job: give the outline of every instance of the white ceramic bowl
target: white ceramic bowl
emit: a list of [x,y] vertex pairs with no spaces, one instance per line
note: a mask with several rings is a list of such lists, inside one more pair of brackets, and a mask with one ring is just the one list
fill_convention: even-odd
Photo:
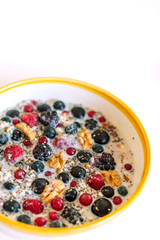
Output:
[[109,120],[121,131],[122,135],[127,141],[135,157],[135,164],[136,180],[134,192],[130,199],[115,211],[100,219],[94,222],[77,227],[60,229],[42,228],[26,225],[9,219],[2,215],[0,215],[0,229],[12,235],[22,239],[23,235],[29,234],[31,240],[31,236],[37,236],[39,238],[46,236],[51,237],[71,234],[89,230],[107,222],[127,208],[140,193],[145,183],[149,173],[150,163],[150,148],[148,138],[144,129],[140,121],[130,108],[118,98],[106,91],[90,84],[71,79],[57,78],[39,78],[35,79],[29,79],[8,85],[0,89],[0,112],[7,108],[15,105],[19,102],[26,99],[37,99],[46,100],[51,98],[60,99],[67,102],[79,103],[104,113]]

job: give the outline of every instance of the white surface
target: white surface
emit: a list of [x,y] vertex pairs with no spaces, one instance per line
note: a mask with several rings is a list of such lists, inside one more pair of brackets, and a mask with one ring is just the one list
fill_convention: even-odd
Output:
[[[74,78],[92,83],[104,88],[116,95],[129,105],[138,116],[146,129],[150,140],[152,151],[152,164],[151,173],[147,183],[141,194],[137,199],[125,212],[115,219],[103,226],[91,231],[75,236],[63,238],[64,240],[73,239],[79,240],[84,239],[138,239],[152,239],[154,234],[154,239],[160,239],[159,226],[159,220],[155,218],[160,214],[160,210],[156,205],[160,196],[156,193],[159,188],[159,174],[160,164],[159,153],[160,117],[159,118],[160,87],[160,4],[159,0],[128,0],[124,1],[92,0],[70,1],[72,0],[18,1],[0,0],[0,86],[15,81],[27,78],[43,76],[54,76]],[[13,240],[12,238],[0,233],[0,240]]]

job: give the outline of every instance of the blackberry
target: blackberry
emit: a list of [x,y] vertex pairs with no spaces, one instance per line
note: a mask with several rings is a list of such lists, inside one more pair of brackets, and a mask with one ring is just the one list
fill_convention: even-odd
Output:
[[5,182],[3,185],[4,188],[8,190],[11,190],[15,188],[15,185],[11,182],[7,181],[9,182]]
[[110,137],[107,132],[103,130],[98,129],[96,130],[92,133],[92,138],[94,139],[95,143],[99,144],[103,144],[101,145],[106,144],[109,142],[110,138]]
[[67,189],[65,192],[65,200],[69,201],[67,202],[72,202],[76,199],[77,195],[77,193],[76,189],[70,188],[71,189]]
[[55,103],[54,101],[53,107],[57,110],[62,110],[66,107],[65,106],[64,102],[60,101],[56,101]]
[[20,130],[16,129],[14,130],[13,131],[11,136],[11,140],[16,141],[20,141],[22,139],[23,135],[23,134]]
[[82,223],[83,221],[83,219],[81,215],[78,211],[78,210],[73,207],[67,206],[66,205],[62,213],[61,212],[61,216],[65,218],[68,222],[74,225],[78,222]]
[[78,130],[77,127],[76,123],[72,123],[74,124],[71,124],[65,127],[65,132],[68,134],[72,134],[72,135],[76,134]]
[[31,218],[27,215],[23,214],[25,215],[21,215],[17,217],[17,221],[27,224],[31,224]]
[[49,138],[52,139],[56,136],[56,131],[53,127],[49,126],[45,127],[44,131],[44,135]]
[[8,141],[8,136],[6,134],[2,133],[1,135],[0,133],[0,145],[3,145],[7,143]]
[[77,159],[82,163],[88,163],[90,159],[92,156],[92,155],[89,151],[85,151],[81,150],[82,151],[79,151],[77,155]]
[[31,166],[31,170],[32,168],[35,172],[40,173],[42,173],[44,171],[44,167],[45,167],[43,163],[40,161],[34,161]]
[[62,172],[56,177],[62,181],[62,182],[67,183],[69,182],[69,174],[64,172]]
[[107,153],[103,152],[102,155],[98,158],[98,162],[96,157],[96,161],[97,161],[95,165],[97,165],[95,166],[101,170],[114,170],[115,168],[116,162],[114,160],[113,156],[109,153]]
[[78,107],[73,107],[71,110],[72,113],[75,118],[79,118],[80,119],[84,118],[85,114],[85,110],[81,107],[80,107],[76,106]]
[[37,106],[37,110],[40,112],[48,111],[52,109],[51,108],[48,104],[44,103],[42,104],[41,104]]
[[96,153],[102,153],[104,150],[103,146],[102,146],[98,144],[95,144],[92,146],[92,150]]
[[17,213],[18,212],[20,208],[20,204],[15,200],[8,200],[4,202],[3,207],[3,208],[5,211]]
[[33,150],[33,154],[35,159],[43,161],[47,161],[51,156],[52,155],[52,151],[51,147],[47,144],[43,144],[39,143],[40,144],[37,144]]
[[33,193],[40,194],[44,191],[45,186],[49,184],[49,181],[43,178],[39,178],[35,179],[32,183],[32,190],[35,192]]
[[43,125],[48,126],[48,125],[52,127],[56,127],[58,123],[58,116],[56,111],[46,111],[48,112],[44,112],[40,115],[39,120]]
[[85,126],[86,128],[91,130],[95,129],[98,125],[98,122],[96,120],[92,119],[87,119],[85,122]]
[[15,118],[19,116],[19,111],[15,109],[14,109],[7,111],[6,115],[12,118]]
[[117,190],[118,192],[121,196],[126,196],[128,193],[128,191],[125,186],[120,186],[120,188],[119,186]]
[[1,121],[5,121],[6,122],[11,123],[11,119],[8,117],[3,117],[2,116]]

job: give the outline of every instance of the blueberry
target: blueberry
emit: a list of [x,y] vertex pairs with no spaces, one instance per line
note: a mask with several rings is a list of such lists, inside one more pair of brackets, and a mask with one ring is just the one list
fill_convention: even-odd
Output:
[[69,182],[69,174],[64,172],[62,172],[56,177],[62,181],[62,182],[67,183]]
[[64,102],[60,101],[56,101],[55,103],[54,101],[53,107],[57,110],[62,110],[66,107],[65,106]]
[[81,107],[80,107],[76,106],[78,107],[73,107],[71,110],[72,113],[75,118],[79,118],[80,119],[84,118],[85,114],[85,110]]
[[23,136],[22,132],[20,130],[16,129],[14,130],[13,131],[11,136],[11,140],[16,141],[20,141]]
[[77,125],[77,128],[81,128],[81,124],[80,123],[76,121],[77,122],[73,122]]
[[44,103],[41,104],[40,103],[37,107],[37,110],[40,112],[48,111],[52,109],[51,108],[48,104]]
[[98,122],[96,120],[92,119],[87,119],[85,122],[85,127],[88,129],[92,130],[98,126]]
[[106,131],[102,130],[98,130],[100,129],[96,130],[92,133],[92,138],[94,139],[95,143],[102,144],[107,144],[109,142],[110,138],[110,137]]
[[74,122],[73,124],[71,124],[65,127],[65,132],[68,134],[72,134],[73,135],[77,133],[78,129],[77,130],[77,126]]
[[100,198],[96,200],[92,205],[91,209],[93,213],[94,214],[99,217],[102,217],[106,215],[112,211],[112,206],[111,202],[107,199],[103,198]]
[[48,112],[44,112],[40,115],[39,120],[43,125],[48,126],[48,125],[52,127],[56,127],[58,123],[58,116],[56,111],[46,111]]
[[92,150],[96,153],[102,153],[104,150],[103,146],[102,146],[98,144],[95,144],[92,146]]
[[90,159],[92,156],[92,155],[89,151],[85,151],[81,150],[82,151],[79,151],[77,155],[77,159],[82,163],[88,163]]
[[35,172],[40,173],[42,173],[44,171],[44,167],[45,167],[43,163],[40,161],[34,161],[31,166],[31,170],[32,168]]
[[45,127],[44,131],[44,135],[49,138],[52,139],[56,136],[56,132],[54,128],[50,126],[46,126],[48,127]]
[[62,228],[63,226],[62,222],[58,220],[55,220],[51,222],[50,227],[53,228]]
[[25,215],[21,215],[17,217],[17,221],[27,224],[31,224],[31,218],[27,215],[23,214]]
[[43,144],[39,143],[38,146],[37,144],[33,150],[33,154],[35,158],[35,159],[43,161],[47,161],[51,156],[52,155],[52,151],[51,147],[47,144]]
[[19,111],[15,109],[14,109],[7,111],[6,115],[12,118],[15,118],[19,116]]
[[80,166],[74,166],[76,167],[72,167],[71,171],[71,175],[76,178],[84,178],[86,175],[86,170]]
[[78,222],[77,221],[81,222],[82,224],[83,220],[83,219],[81,215],[78,211],[78,210],[73,207],[69,206],[65,206],[64,210],[62,212],[61,216],[64,218],[70,223],[74,225]]
[[11,121],[9,117],[3,117],[2,116],[1,121],[5,121],[6,122],[11,123]]
[[8,190],[11,190],[15,188],[15,185],[11,182],[7,181],[9,182],[5,182],[3,185],[4,188]]
[[35,179],[32,183],[32,190],[35,192],[33,193],[40,194],[44,191],[45,186],[49,184],[49,181],[43,178],[39,178]]
[[3,145],[7,143],[8,141],[8,136],[6,134],[2,133],[1,135],[0,133],[0,144]]
[[18,212],[20,208],[20,204],[15,200],[8,200],[4,202],[3,207],[4,210],[9,212],[13,212],[17,213]]
[[101,191],[104,196],[108,198],[110,198],[114,196],[114,189],[110,186],[106,186],[104,187],[103,187]]
[[1,159],[3,151],[0,147],[0,159]]
[[120,188],[119,186],[117,190],[118,192],[121,196],[126,196],[128,193],[128,191],[125,186],[120,186]]
[[77,193],[76,189],[70,188],[71,189],[67,189],[65,193],[65,199],[70,202],[72,202],[76,199],[77,195]]

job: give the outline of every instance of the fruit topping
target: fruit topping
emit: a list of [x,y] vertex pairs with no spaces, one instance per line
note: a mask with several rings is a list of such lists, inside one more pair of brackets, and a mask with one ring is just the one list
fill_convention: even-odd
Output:
[[66,134],[72,134],[72,135],[76,134],[78,130],[77,127],[76,123],[72,123],[74,124],[71,124],[65,127],[65,130]]
[[95,166],[101,170],[111,170],[109,169],[114,170],[115,168],[116,162],[114,160],[113,156],[109,153],[107,153],[103,152],[101,156],[98,158],[96,157],[95,161],[96,160]]
[[108,199],[102,198],[98,199],[92,204],[92,205],[91,209],[94,214],[99,217],[102,217],[106,215],[112,211],[112,206],[111,202]]
[[26,113],[28,114],[24,114],[21,118],[21,121],[26,123],[28,126],[32,128],[33,127],[37,125],[38,123],[38,121],[39,117],[37,113]]
[[24,106],[24,112],[33,112],[34,110],[33,106],[29,104],[28,104]]
[[37,217],[34,222],[35,225],[40,227],[44,226],[47,222],[47,220],[45,218],[41,217]]
[[87,181],[90,187],[96,190],[100,190],[104,185],[104,182],[101,175],[99,174],[95,174],[93,175],[90,177],[89,177],[88,181]]
[[58,213],[56,212],[50,212],[49,215],[49,219],[52,220],[50,221],[59,220],[60,217]]
[[92,119],[87,119],[85,122],[85,126],[86,128],[91,130],[95,129],[98,125],[98,122],[96,120]]
[[53,107],[57,110],[62,110],[66,107],[65,106],[64,102],[60,101],[56,101],[55,103],[54,101]]
[[15,141],[20,141],[22,139],[23,135],[21,131],[17,129],[13,130],[11,137],[12,140]]
[[120,186],[120,188],[119,186],[117,190],[118,192],[121,196],[126,196],[128,193],[128,191],[125,186]]
[[92,156],[92,154],[88,151],[79,151],[77,155],[77,159],[82,163],[88,163]]
[[71,172],[70,172],[73,177],[78,178],[85,178],[86,174],[86,171],[83,167],[79,166],[74,166],[76,167],[72,167]]
[[66,134],[65,134],[61,136],[56,138],[53,142],[53,145],[60,149],[63,149],[68,147],[74,145],[75,141],[75,140],[74,136]]
[[24,210],[28,210],[35,214],[39,214],[43,212],[44,208],[43,202],[35,199],[27,199],[29,200],[25,200],[23,203],[23,208]]
[[76,149],[72,147],[69,147],[69,149],[68,147],[66,151],[68,155],[72,156],[76,153]]
[[18,201],[11,199],[13,200],[9,200],[5,201],[3,205],[3,209],[8,212],[12,212],[17,213],[21,207],[19,203],[20,202],[16,202]]
[[19,169],[15,171],[14,176],[16,179],[24,179],[26,174],[26,173],[23,169]]
[[83,222],[83,219],[81,215],[78,211],[78,210],[73,207],[67,206],[66,205],[61,215],[63,217],[70,223],[74,225],[78,222],[81,223]]
[[61,172],[57,177],[58,179],[65,183],[68,183],[69,181],[69,174],[65,172]]
[[15,186],[12,182],[7,181],[9,182],[5,182],[3,185],[4,188],[8,190],[12,190],[16,187]]
[[51,228],[62,228],[63,226],[62,222],[58,220],[54,220],[56,221],[52,221],[50,225]]
[[80,195],[79,200],[80,204],[84,206],[88,206],[92,203],[93,199],[91,195],[88,193],[84,193]]
[[48,125],[54,128],[55,127],[57,126],[58,122],[58,116],[56,111],[46,111],[48,112],[44,112],[40,115],[39,120],[43,125],[48,126]]
[[6,115],[12,118],[15,118],[19,116],[19,111],[15,109],[13,109],[8,111],[7,110]]
[[121,197],[117,196],[116,195],[113,199],[113,203],[116,205],[118,205],[122,203],[122,201]]
[[49,181],[43,178],[39,178],[35,179],[32,183],[32,190],[35,192],[33,193],[40,194],[44,191],[45,186],[49,184]]
[[96,153],[102,153],[104,150],[103,146],[102,146],[98,144],[95,144],[92,146],[92,150]]
[[51,202],[51,206],[54,210],[59,211],[61,211],[63,209],[64,205],[64,200],[61,198],[54,198]]
[[100,144],[107,144],[108,143],[110,138],[107,132],[103,130],[98,130],[100,129],[96,130],[92,133],[93,140],[94,138],[95,143]]
[[37,109],[39,112],[43,112],[51,110],[51,108],[48,104],[44,103],[41,104],[40,103],[37,107]]
[[18,162],[21,161],[25,154],[25,153],[22,147],[18,145],[11,145],[7,147],[4,152],[4,155],[7,161],[13,164]]
[[1,133],[0,136],[0,145],[3,145],[7,143],[9,139],[8,140],[8,136],[4,133]]
[[43,172],[45,167],[43,163],[40,161],[34,161],[31,166],[31,170],[32,168],[35,172],[39,173],[42,173]]
[[17,217],[17,221],[27,224],[31,224],[31,220],[30,216],[23,214],[24,215],[20,215]]
[[37,144],[33,150],[33,154],[35,159],[43,161],[46,161],[51,157],[52,151],[51,147],[47,144],[43,144],[39,143],[40,144]]
[[72,113],[75,118],[79,118],[80,119],[84,118],[85,114],[85,110],[81,107],[80,107],[76,106],[78,107],[73,107],[71,110]]
[[77,193],[76,189],[70,188],[71,189],[67,189],[65,193],[65,199],[70,202],[72,202],[76,199],[77,195]]
[[104,196],[108,198],[110,198],[114,196],[114,189],[110,186],[106,186],[102,188],[101,191]]
[[44,134],[47,138],[52,139],[56,136],[56,131],[53,127],[49,126],[47,126],[46,128],[45,126],[44,133]]

